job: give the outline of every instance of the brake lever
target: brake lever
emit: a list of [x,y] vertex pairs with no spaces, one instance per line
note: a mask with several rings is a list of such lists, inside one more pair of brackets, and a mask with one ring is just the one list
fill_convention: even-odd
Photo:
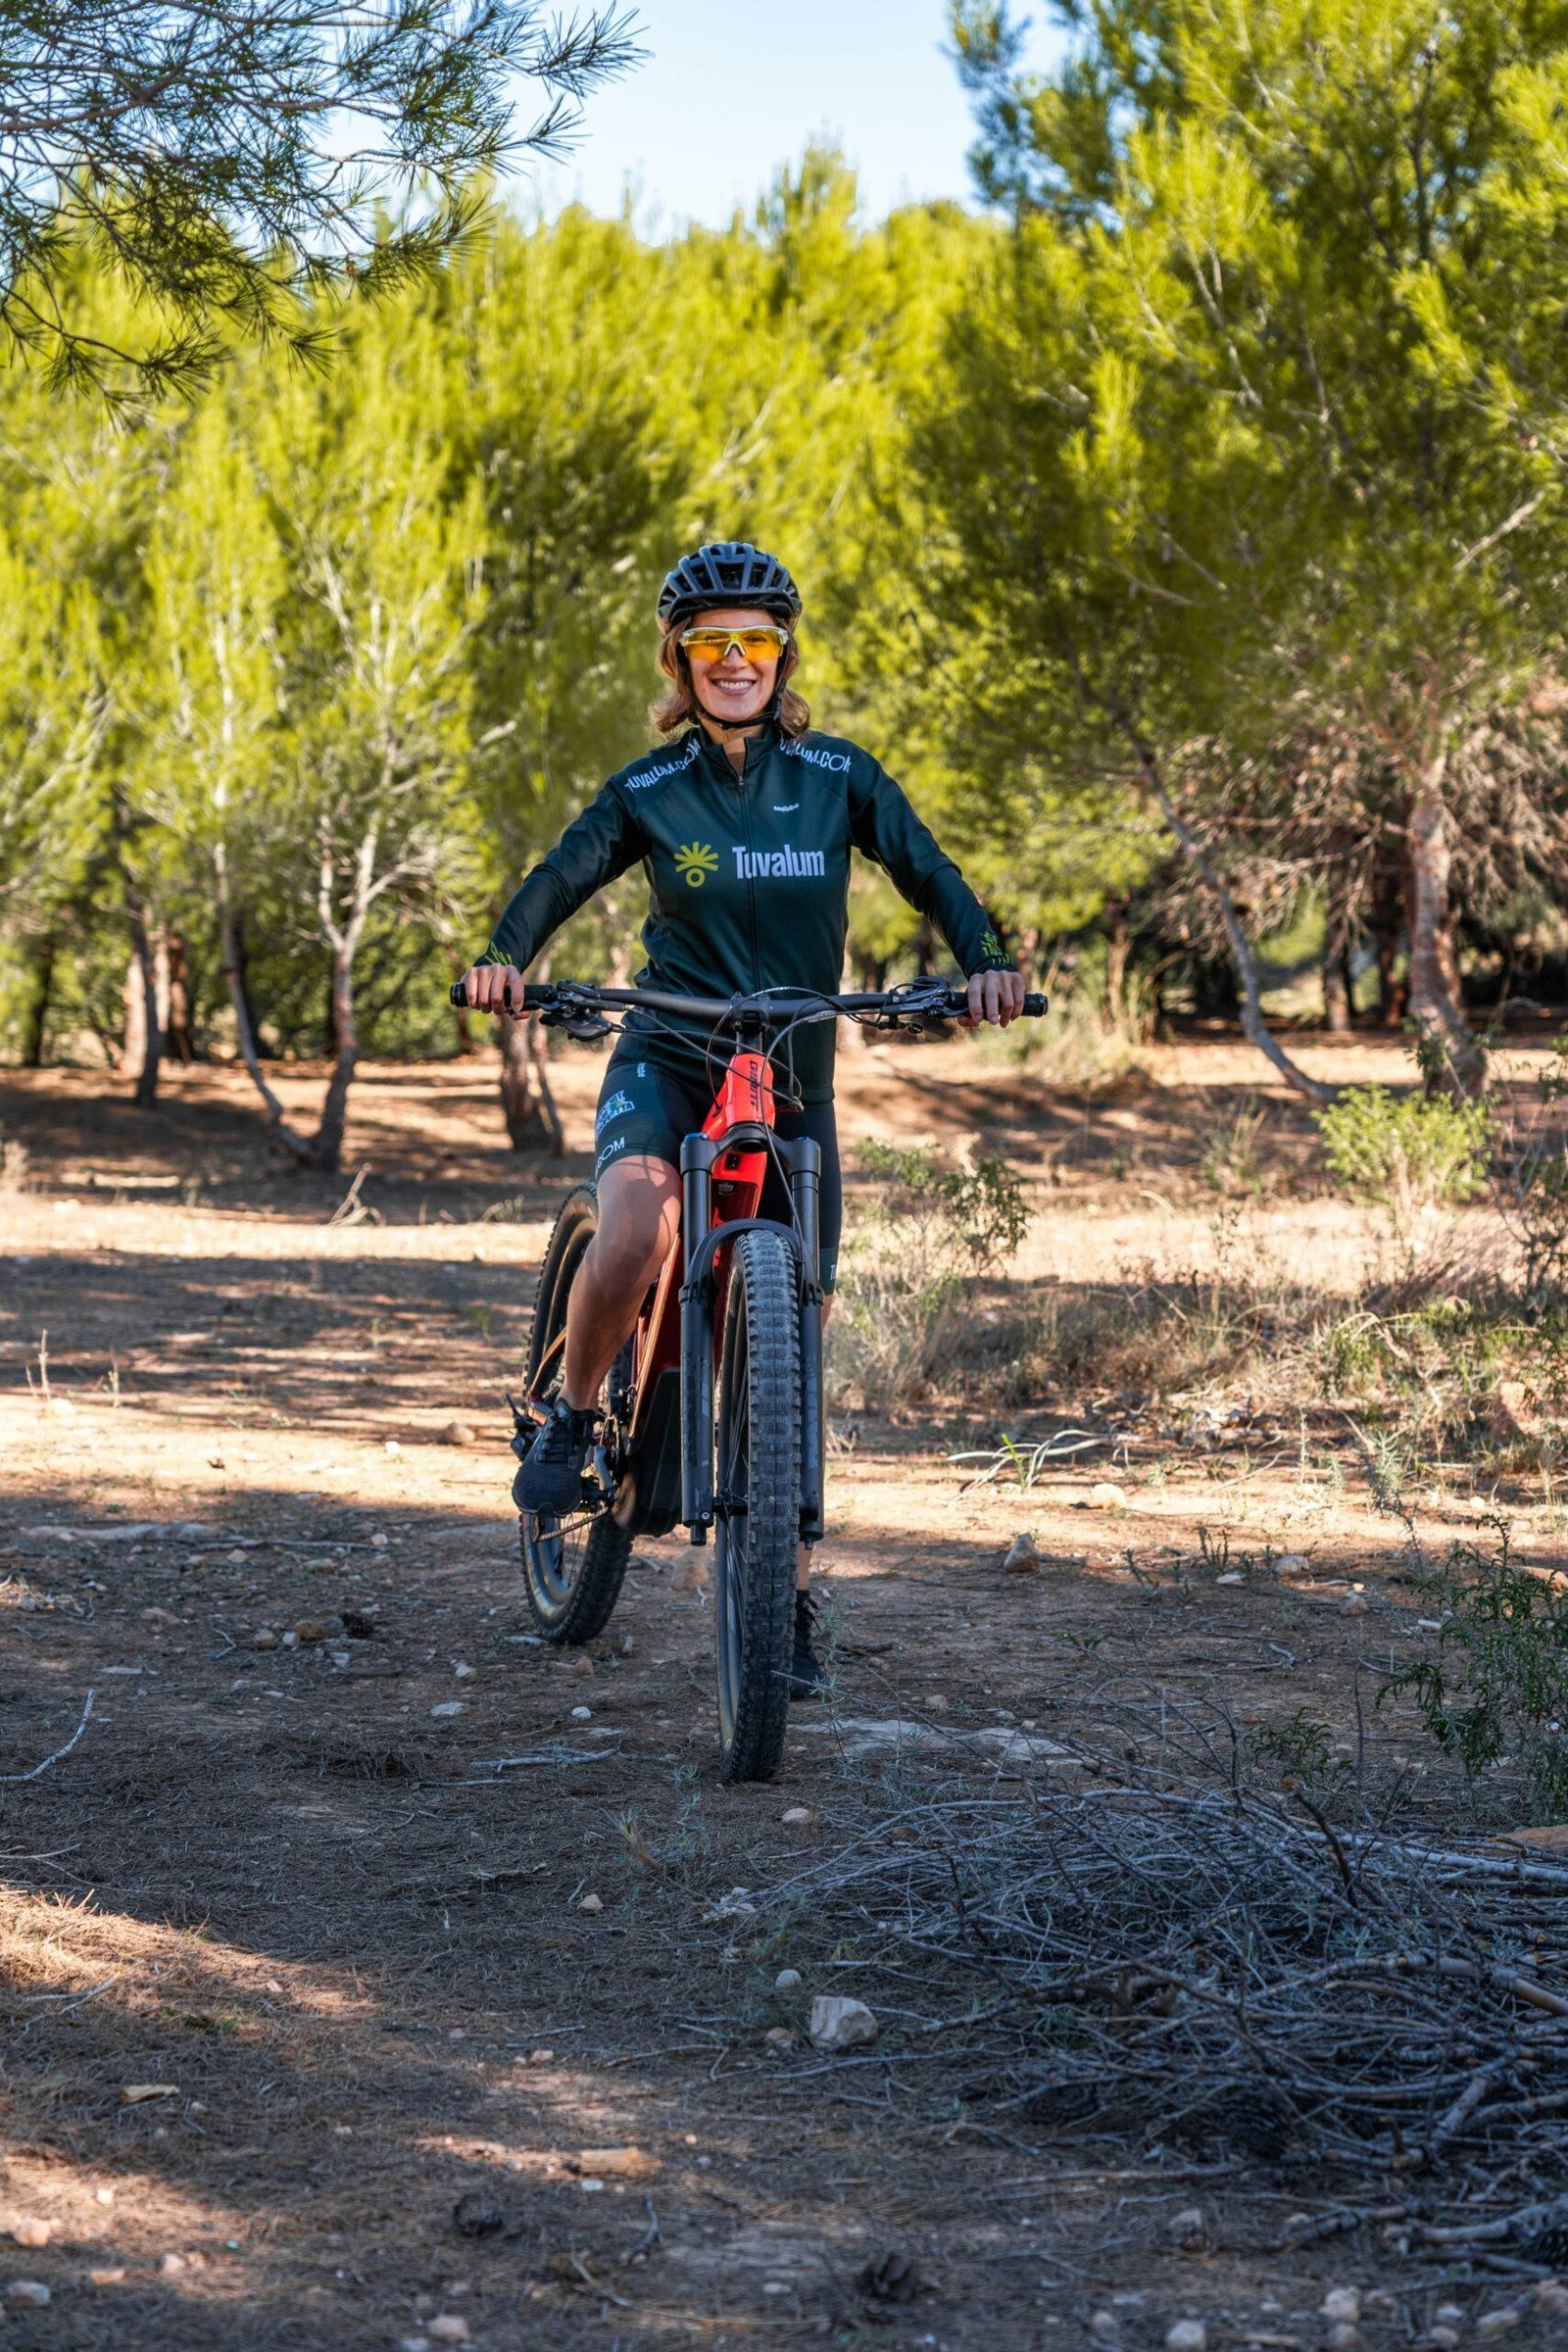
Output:
[[558,1005],[540,1013],[541,1025],[548,1028],[560,1028],[575,1042],[597,1043],[612,1034],[612,1023],[601,1013],[583,1006]]
[[884,1007],[876,1016],[874,1026],[880,1030],[924,1037],[931,1035],[936,1024],[958,1017],[949,1002],[949,991],[943,982],[933,981],[921,986],[912,986],[899,1003]]

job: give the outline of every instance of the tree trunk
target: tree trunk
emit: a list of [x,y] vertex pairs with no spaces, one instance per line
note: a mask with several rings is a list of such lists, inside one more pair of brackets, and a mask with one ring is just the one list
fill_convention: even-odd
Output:
[[345,1129],[348,1096],[360,1054],[353,1003],[353,960],[358,942],[358,925],[351,925],[341,944],[334,946],[329,1003],[331,1026],[338,1043],[334,1064],[318,1131],[310,1149],[310,1162],[314,1168],[332,1174],[339,1170]]
[[1384,1025],[1397,1030],[1403,1019],[1406,988],[1396,976],[1395,968],[1406,927],[1405,896],[1399,866],[1392,859],[1380,857],[1374,876],[1371,917],[1374,931],[1379,974],[1380,1017]]
[[336,1042],[334,1064],[318,1127],[310,1149],[310,1164],[331,1174],[339,1169],[346,1120],[348,1098],[360,1053],[353,994],[354,966],[368,911],[390,877],[376,878],[375,869],[381,820],[372,817],[357,846],[348,918],[339,922],[336,907],[335,864],[330,835],[323,831],[319,852],[318,908],[321,932],[332,953],[327,1025]]
[[120,1073],[127,1075],[139,1069],[145,1056],[145,1000],[139,963],[133,949],[128,956],[121,992],[122,1004],[122,1040],[118,1062]]
[[1316,1103],[1333,1102],[1338,1089],[1311,1078],[1294,1062],[1269,1029],[1261,1009],[1258,973],[1234,898],[1210,858],[1173,802],[1152,755],[1136,735],[1127,730],[1149,789],[1166,822],[1217,904],[1241,993],[1241,1022],[1247,1037],[1295,1090]]
[[269,1085],[263,1073],[245,982],[239,926],[229,902],[225,858],[220,844],[217,859],[220,940],[230,1003],[235,1018],[237,1040],[242,1059],[267,1108],[270,1125],[301,1164],[310,1159],[310,1144],[286,1123],[283,1103]]
[[180,934],[171,931],[166,941],[166,963],[168,986],[166,1032],[168,1051],[184,1066],[196,1059],[189,978],[184,941]]
[[133,1005],[139,997],[139,1019],[127,1025],[127,1061],[131,1057],[133,1030],[139,1054],[139,1066],[133,1100],[137,1108],[150,1109],[156,1105],[159,1074],[164,1046],[163,1008],[160,1002],[158,957],[147,923],[144,904],[137,898],[131,901],[133,952],[130,997]]
[[1348,1035],[1351,1027],[1349,989],[1344,954],[1340,952],[1326,957],[1322,969],[1322,981],[1327,1027],[1332,1035]]
[[1442,1040],[1449,1067],[1452,1091],[1468,1096],[1479,1092],[1486,1079],[1486,1053],[1469,1027],[1462,1008],[1452,944],[1449,893],[1450,851],[1442,789],[1446,756],[1441,756],[1421,775],[1411,801],[1406,826],[1410,918],[1410,1015],[1426,1038]]
[[47,1023],[52,998],[52,988],[59,942],[53,934],[48,934],[39,944],[29,974],[31,985],[23,1017],[22,1038],[22,1066],[34,1069],[42,1066]]
[[1347,1035],[1351,1029],[1351,1005],[1346,926],[1342,913],[1335,909],[1328,919],[1322,974],[1322,982],[1326,1021],[1330,1034]]
[[532,1067],[528,1037],[528,1020],[499,1014],[501,1054],[500,1093],[510,1145],[514,1152],[544,1151],[549,1148],[548,1130],[533,1094]]
[[551,1156],[560,1157],[564,1153],[564,1126],[555,1101],[548,1068],[550,1040],[540,1017],[535,1013],[527,1022],[528,1053],[539,1114],[548,1134],[548,1151]]
[[1107,909],[1108,923],[1105,992],[1105,1012],[1114,1029],[1122,1027],[1126,1010],[1124,990],[1130,952],[1130,945],[1126,898],[1111,900]]
[[916,937],[917,969],[920,977],[929,977],[935,974],[937,966],[938,939],[934,924],[929,916],[921,915]]
[[[518,1020],[501,1014],[501,1099],[511,1146],[514,1152],[540,1152],[554,1157],[564,1154],[564,1130],[550,1084],[544,1033],[538,1014]],[[548,953],[538,960],[532,977],[541,982],[549,979],[552,958]]]
[[[263,1016],[258,1015],[253,989],[248,937],[243,909],[234,911],[232,922],[232,945],[233,953],[231,990],[236,987],[246,1011],[246,1024],[258,1060],[271,1058],[261,1034]],[[225,972],[229,968],[225,960]]]

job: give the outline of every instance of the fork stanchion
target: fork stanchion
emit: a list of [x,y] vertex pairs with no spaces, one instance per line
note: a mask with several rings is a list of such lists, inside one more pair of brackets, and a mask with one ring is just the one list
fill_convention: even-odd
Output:
[[820,1226],[819,1213],[821,1148],[812,1138],[801,1137],[790,1148],[791,1189],[801,1250],[800,1354],[801,1368],[801,1537],[808,1544],[820,1541],[824,1533],[825,1486],[825,1405],[823,1372],[823,1298],[820,1275]]
[[713,1345],[711,1273],[691,1280],[692,1264],[711,1223],[711,1171],[716,1154],[714,1144],[701,1134],[689,1134],[682,1140],[680,1159],[686,1273],[680,1292],[681,1343],[682,1520],[689,1528],[693,1544],[703,1544],[714,1514],[713,1482]]

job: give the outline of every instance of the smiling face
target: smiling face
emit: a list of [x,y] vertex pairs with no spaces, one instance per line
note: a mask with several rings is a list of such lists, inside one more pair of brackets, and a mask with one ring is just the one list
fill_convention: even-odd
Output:
[[[731,646],[720,662],[691,661],[688,665],[694,695],[702,712],[727,730],[742,727],[762,717],[772,704],[779,671],[779,659],[749,660],[737,646]],[[759,609],[736,607],[701,612],[689,627],[742,630],[776,625],[771,614]]]

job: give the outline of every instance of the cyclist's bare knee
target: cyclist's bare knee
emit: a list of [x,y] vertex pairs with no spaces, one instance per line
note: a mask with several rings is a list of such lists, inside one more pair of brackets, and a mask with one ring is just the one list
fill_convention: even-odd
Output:
[[678,1172],[662,1160],[641,1155],[611,1164],[599,1182],[599,1226],[592,1249],[592,1270],[596,1283],[608,1290],[641,1289],[655,1275],[673,1245],[679,1224],[681,1190]]

